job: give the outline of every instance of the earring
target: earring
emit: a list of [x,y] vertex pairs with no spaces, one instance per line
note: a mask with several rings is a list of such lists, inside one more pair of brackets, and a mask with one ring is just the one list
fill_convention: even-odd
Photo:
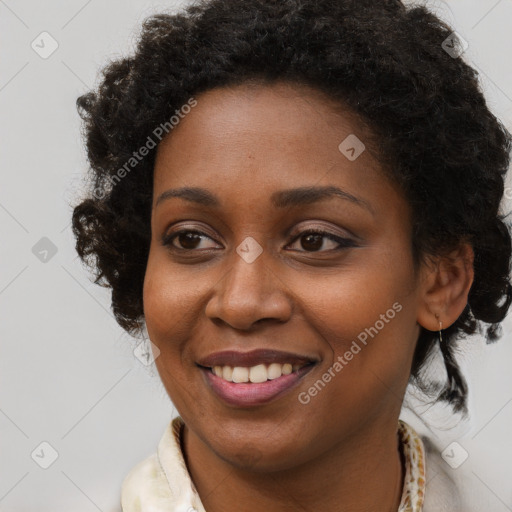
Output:
[[441,344],[443,343],[442,332],[442,321],[439,320],[439,315],[437,314],[435,314],[436,317],[439,322],[439,343]]

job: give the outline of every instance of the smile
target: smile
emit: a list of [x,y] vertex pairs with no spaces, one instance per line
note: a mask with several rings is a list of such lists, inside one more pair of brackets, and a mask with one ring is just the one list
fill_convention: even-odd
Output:
[[215,366],[210,370],[217,376],[228,382],[239,383],[262,383],[271,380],[277,379],[284,375],[288,375],[299,370],[307,364],[277,363],[272,363],[268,365],[264,364],[260,364],[250,367],[235,366],[237,367],[227,366]]
[[[308,363],[294,370],[289,363],[281,364],[273,363],[267,366],[259,365],[252,367],[236,367],[232,368],[227,366],[210,368],[200,367],[204,379],[208,388],[224,403],[232,407],[241,408],[247,408],[264,405],[288,394],[297,387],[306,374],[314,367],[316,363]],[[231,381],[224,377],[224,371],[227,377],[231,373]],[[253,382],[252,377],[259,382]],[[214,371],[220,374],[222,371],[222,376],[218,375]]]

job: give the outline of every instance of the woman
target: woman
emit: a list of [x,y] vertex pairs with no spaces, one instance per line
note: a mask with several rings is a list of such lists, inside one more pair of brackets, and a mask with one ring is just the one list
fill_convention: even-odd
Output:
[[[79,256],[95,270],[96,282],[112,287],[112,306],[119,324],[132,335],[147,332],[154,347],[159,375],[179,415],[168,426],[155,454],[133,468],[122,485],[122,511],[281,511],[288,510],[428,512],[483,509],[450,481],[447,467],[410,426],[398,418],[409,381],[464,414],[468,388],[454,356],[458,340],[486,323],[488,340],[494,340],[512,299],[509,273],[512,240],[499,210],[510,153],[510,135],[490,112],[478,87],[476,72],[461,59],[459,44],[451,29],[423,7],[405,7],[400,1],[254,0],[211,0],[194,5],[177,15],[157,15],[146,19],[134,56],[110,63],[98,89],[77,100],[85,125],[93,182],[88,196],[74,209],[73,222]],[[441,389],[421,375],[436,350],[444,357],[447,379]]]

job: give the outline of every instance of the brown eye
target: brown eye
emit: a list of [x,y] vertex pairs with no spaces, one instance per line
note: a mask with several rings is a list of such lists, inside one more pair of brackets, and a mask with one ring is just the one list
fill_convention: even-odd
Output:
[[[163,240],[163,244],[172,248],[185,251],[188,250],[196,250],[203,240],[213,240],[205,234],[201,232],[193,230],[182,230],[165,236]],[[207,249],[211,247],[201,247],[201,249]]]
[[316,251],[322,248],[324,236],[319,234],[307,234],[309,235],[304,235],[300,237],[301,243],[301,247],[306,250],[311,251]]
[[[355,243],[351,240],[337,236],[331,233],[318,230],[311,230],[302,232],[293,241],[300,241],[300,247],[304,250],[298,252],[322,252],[332,250],[338,250],[349,247],[354,247]],[[329,240],[326,244],[325,240]]]
[[175,238],[181,246],[181,248],[188,249],[196,249],[199,244],[201,239],[200,235],[193,233],[190,232],[186,233],[182,233],[178,234]]

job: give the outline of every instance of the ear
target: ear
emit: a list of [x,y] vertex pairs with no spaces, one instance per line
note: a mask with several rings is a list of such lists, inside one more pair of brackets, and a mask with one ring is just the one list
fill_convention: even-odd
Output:
[[463,243],[448,255],[431,258],[429,263],[424,263],[421,270],[417,322],[426,329],[433,331],[439,330],[441,321],[443,329],[448,327],[456,321],[463,311],[467,304],[469,291],[473,282],[474,276],[473,264],[474,260],[474,252],[470,243]]

